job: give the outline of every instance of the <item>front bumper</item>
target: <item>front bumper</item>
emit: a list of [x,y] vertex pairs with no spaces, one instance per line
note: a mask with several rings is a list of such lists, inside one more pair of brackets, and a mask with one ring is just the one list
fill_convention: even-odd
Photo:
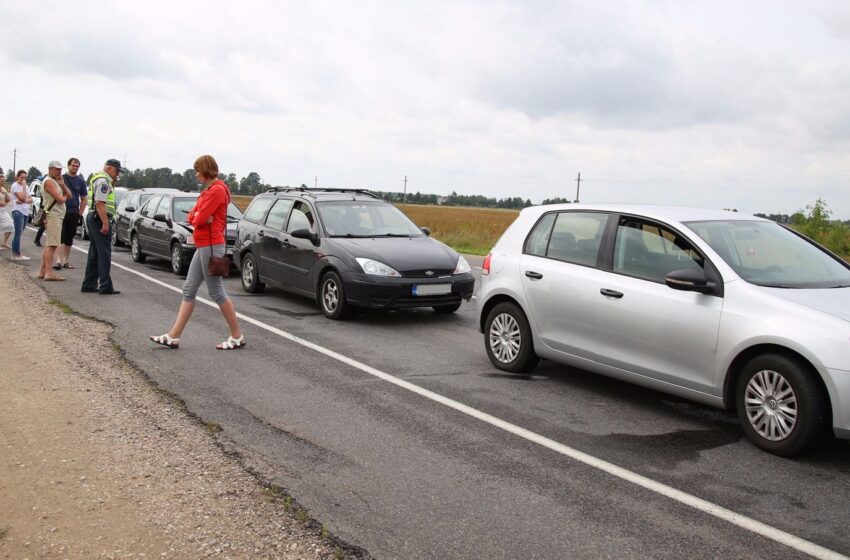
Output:
[[[463,300],[469,300],[472,296],[474,288],[474,277],[471,272],[442,278],[381,277],[359,273],[342,273],[342,278],[348,303],[365,308],[381,309],[427,307],[458,304]],[[414,286],[432,286],[441,284],[450,284],[450,291],[444,294],[428,295],[414,295]]]

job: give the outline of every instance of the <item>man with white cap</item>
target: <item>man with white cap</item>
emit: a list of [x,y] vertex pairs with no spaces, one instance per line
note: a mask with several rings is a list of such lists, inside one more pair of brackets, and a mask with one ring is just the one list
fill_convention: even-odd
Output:
[[116,159],[107,159],[102,172],[93,173],[88,180],[90,205],[86,220],[86,227],[91,239],[88,255],[85,274],[81,288],[81,292],[97,292],[102,295],[113,295],[121,293],[114,288],[110,274],[111,264],[111,237],[112,217],[115,213],[114,182],[125,169],[121,165],[120,161]]
[[45,178],[42,188],[42,200],[46,215],[45,224],[46,241],[43,250],[40,269],[37,278],[47,281],[61,281],[66,279],[54,273],[52,268],[55,252],[61,241],[61,234],[62,224],[66,210],[65,205],[66,200],[71,194],[62,177],[63,164],[57,160],[51,160],[48,166],[48,174]]

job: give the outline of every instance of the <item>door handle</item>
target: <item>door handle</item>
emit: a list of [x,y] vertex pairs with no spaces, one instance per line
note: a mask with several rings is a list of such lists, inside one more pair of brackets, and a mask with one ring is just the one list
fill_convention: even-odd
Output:
[[533,271],[525,271],[525,276],[530,278],[533,279],[542,279],[543,275],[540,273]]
[[259,230],[257,234],[259,238],[260,237],[264,237],[264,232],[263,230]]
[[617,299],[622,298],[624,294],[621,292],[604,288],[600,290],[600,292],[603,296]]
[[285,238],[282,240],[282,244],[285,246],[289,246],[290,244],[290,242],[288,238]]

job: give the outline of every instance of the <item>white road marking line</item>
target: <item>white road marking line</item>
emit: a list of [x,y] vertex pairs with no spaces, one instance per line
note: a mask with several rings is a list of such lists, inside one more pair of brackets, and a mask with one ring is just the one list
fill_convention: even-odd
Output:
[[[718,518],[816,558],[827,560],[850,560],[849,557],[695,496],[580,451],[449,398],[388,374],[375,368],[238,312],[239,319],[378,378],[510,433],[616,477]],[[119,268],[173,291],[182,294],[182,290],[143,273],[113,262],[112,266]],[[217,309],[219,305],[198,296],[195,300]],[[88,253],[82,249],[73,246],[77,251]]]

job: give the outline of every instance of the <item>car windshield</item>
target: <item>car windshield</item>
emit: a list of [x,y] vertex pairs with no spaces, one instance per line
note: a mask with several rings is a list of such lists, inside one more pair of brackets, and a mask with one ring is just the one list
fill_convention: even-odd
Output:
[[[196,204],[198,198],[195,197],[191,198],[174,198],[172,214],[174,221],[186,223],[188,214]],[[227,212],[227,223],[233,223],[238,222],[242,217],[242,213],[236,205],[232,202],[228,205]]]
[[380,201],[348,201],[321,201],[317,205],[321,221],[329,237],[420,237],[424,234],[409,218],[393,205]]
[[748,282],[765,287],[790,288],[829,288],[850,287],[850,265],[833,257],[813,244],[774,222],[738,220],[723,221],[704,221],[686,222],[687,226],[709,244],[738,275]]

